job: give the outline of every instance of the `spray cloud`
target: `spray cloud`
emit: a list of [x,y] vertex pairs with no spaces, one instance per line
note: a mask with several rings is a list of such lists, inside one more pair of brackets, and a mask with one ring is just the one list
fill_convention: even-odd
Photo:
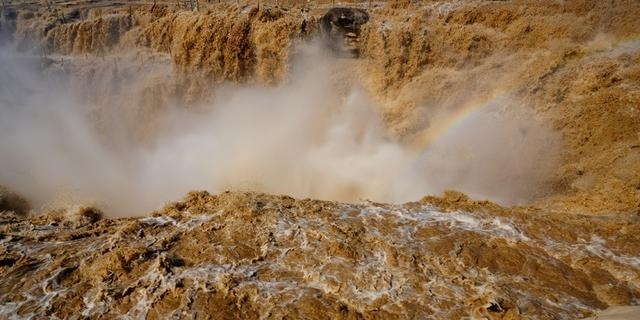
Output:
[[[364,91],[356,86],[349,89],[347,95],[338,94],[330,71],[333,60],[312,46],[301,49],[300,59],[294,62],[291,81],[278,87],[230,86],[219,88],[204,107],[173,106],[143,117],[159,119],[150,143],[139,143],[126,137],[135,133],[138,123],[130,119],[132,114],[146,112],[135,105],[136,99],[125,99],[130,105],[100,105],[101,125],[97,127],[86,102],[87,93],[69,87],[68,74],[43,71],[36,60],[21,59],[3,49],[0,74],[0,183],[26,196],[39,206],[69,197],[74,201],[90,201],[114,215],[142,214],[179,197],[189,190],[204,189],[215,192],[226,190],[250,190],[303,197],[348,201],[363,199],[388,202],[401,202],[419,199],[423,195],[454,189],[505,203],[528,201],[550,168],[549,161],[556,152],[553,148],[540,148],[544,141],[558,140],[548,130],[529,118],[513,117],[499,111],[500,101],[495,101],[450,129],[427,148],[418,152],[388,138],[383,124]],[[135,88],[141,82],[138,76],[135,80],[97,81],[102,86],[119,86],[119,93],[126,97],[141,91]],[[117,91],[93,88],[93,93],[112,94]],[[159,70],[151,70],[141,76],[146,77]]]

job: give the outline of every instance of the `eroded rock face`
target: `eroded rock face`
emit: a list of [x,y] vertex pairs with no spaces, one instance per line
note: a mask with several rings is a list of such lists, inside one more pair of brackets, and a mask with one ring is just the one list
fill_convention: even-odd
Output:
[[[333,318],[416,318],[459,319],[467,316],[500,319],[540,318],[580,318],[612,305],[630,304],[640,298],[640,245],[638,216],[598,217],[576,216],[568,219],[533,210],[506,210],[491,204],[460,198],[429,199],[404,205],[361,204],[353,205],[250,193],[226,193],[216,196],[203,192],[195,192],[146,218],[92,220],[82,224],[53,223],[58,217],[47,215],[1,224],[0,311],[1,316],[44,315],[70,319],[77,315],[161,319],[175,316],[203,318],[279,318],[284,317],[320,319]],[[435,202],[449,210],[435,207]]]
[[12,36],[16,29],[16,25],[17,11],[13,8],[7,7],[3,5],[0,8],[0,45],[10,42],[12,40]]
[[27,214],[30,209],[30,205],[26,199],[12,191],[0,185],[0,213],[4,212],[19,215],[23,215]]
[[359,39],[360,31],[361,26],[369,21],[369,15],[365,10],[357,8],[331,8],[320,20],[321,30],[326,42],[327,46],[338,53],[346,52],[354,56],[358,55],[357,43]]

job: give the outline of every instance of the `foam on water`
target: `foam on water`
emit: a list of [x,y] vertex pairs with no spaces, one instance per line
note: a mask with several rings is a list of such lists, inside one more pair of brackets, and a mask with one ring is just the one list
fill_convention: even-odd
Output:
[[[142,275],[119,294],[129,296],[133,304],[125,313],[119,315],[113,306],[116,301],[106,283],[99,283],[84,294],[82,317],[93,317],[106,314],[120,319],[137,319],[146,317],[155,304],[179,285],[189,284],[178,308],[171,313],[176,316],[192,313],[189,302],[197,298],[198,293],[233,292],[255,292],[260,301],[253,301],[264,308],[259,317],[266,318],[270,311],[296,304],[303,296],[317,292],[325,296],[339,297],[340,301],[363,313],[369,306],[381,303],[381,311],[403,303],[424,304],[417,297],[430,301],[416,312],[420,318],[448,317],[447,301],[472,297],[483,299],[485,308],[497,302],[505,285],[512,284],[511,297],[521,305],[533,300],[543,310],[562,310],[582,315],[591,308],[576,296],[541,297],[522,288],[531,280],[521,275],[494,273],[485,268],[469,268],[459,255],[460,248],[454,246],[446,254],[430,255],[429,249],[457,235],[477,235],[486,242],[503,239],[512,244],[524,244],[543,249],[553,260],[576,261],[583,258],[597,258],[610,262],[613,275],[637,288],[640,259],[615,252],[607,247],[607,241],[597,236],[574,243],[534,237],[526,232],[521,219],[460,211],[444,212],[430,205],[370,205],[347,204],[338,206],[336,211],[315,215],[282,215],[268,224],[271,241],[255,246],[260,259],[232,259],[223,250],[236,250],[213,243],[206,248],[212,258],[209,262],[190,265],[171,264],[172,254],[157,245],[205,230],[223,230],[236,213],[223,211],[194,215],[186,211],[180,216],[157,216],[131,220],[147,231],[136,238],[120,232],[113,234],[68,241],[21,242],[2,240],[2,244],[12,251],[28,253],[38,264],[33,274],[43,277],[40,284],[19,292],[22,298],[0,305],[0,316],[12,319],[31,318],[51,308],[52,300],[78,290],[75,285],[65,286],[58,281],[61,275],[87,262],[94,252],[107,252],[125,242],[137,242],[152,252],[139,266],[146,268]],[[81,248],[72,254],[78,265],[52,265],[50,253],[62,247]],[[416,266],[416,254],[423,255],[428,264]],[[0,278],[0,285],[11,286],[14,277]],[[357,250],[350,248],[354,241],[359,241]],[[470,319],[482,313],[469,311]],[[429,236],[419,235],[425,230],[432,230]],[[275,278],[268,274],[281,274]],[[40,232],[56,232],[48,229]]]

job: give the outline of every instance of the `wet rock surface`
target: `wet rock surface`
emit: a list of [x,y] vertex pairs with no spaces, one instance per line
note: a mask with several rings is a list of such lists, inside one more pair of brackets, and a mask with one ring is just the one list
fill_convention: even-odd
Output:
[[10,190],[0,185],[0,214],[7,215],[17,215],[22,216],[27,214],[30,210],[30,206],[27,200],[23,197]]
[[369,15],[365,9],[355,8],[337,7],[339,8],[332,8],[325,13],[320,20],[320,25],[326,46],[333,50],[334,52],[339,53],[349,54],[355,57],[359,55],[358,48],[358,43],[361,30],[361,27],[369,21]]

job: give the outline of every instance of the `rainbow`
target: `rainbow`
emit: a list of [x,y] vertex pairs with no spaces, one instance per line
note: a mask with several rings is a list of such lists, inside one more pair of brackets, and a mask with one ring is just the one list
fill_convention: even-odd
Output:
[[419,153],[430,147],[437,139],[458,126],[471,116],[475,114],[479,111],[492,104],[496,101],[506,96],[505,91],[500,91],[481,99],[473,99],[467,102],[452,112],[440,117],[436,117],[431,125],[424,131],[412,140],[409,144],[411,150]]
[[[484,97],[472,99],[461,106],[451,113],[433,119],[433,123],[425,130],[410,141],[408,145],[410,150],[420,153],[431,146],[434,142],[449,131],[454,129],[479,110],[491,105],[508,96],[511,90],[504,88],[492,93]],[[594,39],[590,45],[591,52],[580,58],[581,60],[598,55],[610,53],[622,54],[626,52],[634,52],[640,50],[640,39],[635,38],[631,38],[623,41],[613,41],[604,44],[599,43],[607,39]]]

